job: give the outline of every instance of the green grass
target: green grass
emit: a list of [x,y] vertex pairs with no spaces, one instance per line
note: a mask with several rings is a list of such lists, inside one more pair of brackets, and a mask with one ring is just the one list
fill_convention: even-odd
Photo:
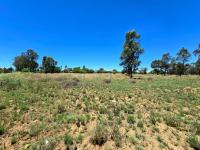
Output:
[[[199,146],[200,130],[199,126],[200,122],[200,77],[196,76],[185,76],[181,77],[171,76],[134,75],[142,79],[133,79],[131,80],[124,76],[119,74],[112,75],[104,74],[97,75],[93,74],[81,75],[83,74],[43,74],[21,73],[15,73],[11,74],[0,74],[0,81],[0,147],[7,149],[13,149],[16,144],[20,149],[40,147],[45,147],[45,139],[51,139],[50,148],[61,148],[64,143],[72,148],[76,146],[80,149],[92,149],[94,145],[104,148],[111,146],[110,149],[118,149],[122,148],[129,149],[147,149],[151,147],[151,143],[159,143],[160,147],[169,149],[168,145],[176,149],[195,148]],[[167,137],[164,139],[169,139],[174,136],[174,141],[165,140],[160,137]],[[196,136],[188,139],[187,135],[194,135]],[[11,143],[4,148],[5,143]],[[151,77],[151,82],[147,79]],[[178,137],[182,139],[180,143]],[[145,143],[146,139],[149,142]]]

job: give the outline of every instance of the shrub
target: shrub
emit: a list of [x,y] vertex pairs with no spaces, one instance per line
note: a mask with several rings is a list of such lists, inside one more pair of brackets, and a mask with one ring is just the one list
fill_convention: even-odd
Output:
[[5,129],[6,130],[4,125],[0,125],[0,135],[3,135],[5,133]]
[[125,113],[132,114],[135,112],[135,104],[133,103],[127,103],[124,109]]
[[34,144],[30,146],[31,147],[27,149],[31,150],[54,150],[56,145],[56,140],[53,138],[48,138],[46,139],[42,139]]
[[73,139],[69,134],[65,134],[64,137],[64,141],[65,145],[69,147],[69,146],[73,145]]
[[129,139],[130,142],[134,145],[136,145],[138,143],[138,139],[134,136],[130,136]]
[[196,122],[193,123],[193,127],[194,129],[196,134],[199,135],[200,135],[200,124]]
[[140,120],[139,122],[138,120],[137,127],[144,128],[144,124],[142,120]]
[[91,138],[91,140],[90,138],[92,144],[101,146],[105,143],[107,142],[108,138],[108,131],[105,125],[101,123],[97,124],[97,125]]
[[170,116],[166,116],[164,119],[167,125],[173,127],[179,127],[181,125],[181,121],[182,121],[180,117],[179,116],[175,116],[169,115]]
[[111,79],[104,79],[104,83],[109,84],[111,83]]
[[76,138],[76,142],[78,143],[82,143],[83,139],[83,135],[82,134],[78,134],[78,136]]
[[192,135],[192,137],[191,135],[188,139],[188,142],[192,148],[194,148],[196,150],[200,150],[200,142],[197,137],[197,136]]
[[57,107],[58,114],[59,113],[64,113],[65,111],[65,106],[64,106],[61,104],[60,103]]
[[29,130],[29,134],[31,137],[38,136],[39,132],[41,131],[38,125],[31,125]]
[[158,113],[151,112],[150,116],[149,120],[150,118],[150,124],[151,122],[154,126],[156,123],[161,121],[160,116]]
[[4,78],[6,79],[1,79],[0,82],[0,88],[6,91],[9,91],[18,89],[21,85],[21,84],[20,80],[18,80],[10,78]]
[[119,128],[117,125],[115,125],[112,132],[111,137],[112,140],[114,140],[115,144],[117,147],[121,147],[122,145],[122,137],[120,133]]
[[13,145],[17,143],[17,137],[15,136],[14,135],[11,139],[11,144]]
[[2,103],[0,103],[0,110],[6,109],[6,104]]
[[136,120],[135,122],[135,117],[132,115],[128,115],[127,118],[127,122],[130,124],[135,124]]
[[18,106],[21,111],[25,111],[29,110],[29,108],[27,104],[23,102],[20,102],[18,105]]

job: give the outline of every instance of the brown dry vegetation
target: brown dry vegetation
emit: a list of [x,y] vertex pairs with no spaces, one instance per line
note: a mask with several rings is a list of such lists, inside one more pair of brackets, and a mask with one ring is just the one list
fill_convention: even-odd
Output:
[[52,150],[50,149],[62,150],[67,148],[72,149],[78,148],[86,150],[95,149],[97,150],[102,149],[106,150],[115,149],[137,150],[148,149],[175,149],[179,150],[183,149],[200,149],[200,77],[196,76],[186,76],[182,77],[170,76],[135,75],[134,79],[130,80],[125,76],[121,74],[49,74],[13,73],[15,74],[0,75],[0,150],[28,149],[33,150]]

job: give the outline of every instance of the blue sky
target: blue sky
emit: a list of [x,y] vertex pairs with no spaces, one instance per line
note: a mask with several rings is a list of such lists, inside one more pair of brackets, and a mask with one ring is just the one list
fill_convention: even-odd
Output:
[[119,65],[120,59],[119,59],[123,44],[125,33],[132,29],[136,29],[141,36],[141,44],[145,51],[141,58],[142,63],[140,67],[150,67],[151,61],[162,56],[163,53],[170,52],[173,56],[183,46],[187,48],[192,52],[200,42],[200,0],[97,0],[10,0],[0,0],[0,67],[6,67],[11,66],[14,57],[27,49],[31,48],[37,51],[40,57],[39,61],[40,63],[43,55],[52,56],[59,62],[59,66],[67,66],[72,67],[85,65],[88,67],[96,69],[102,67],[109,69],[122,69]]

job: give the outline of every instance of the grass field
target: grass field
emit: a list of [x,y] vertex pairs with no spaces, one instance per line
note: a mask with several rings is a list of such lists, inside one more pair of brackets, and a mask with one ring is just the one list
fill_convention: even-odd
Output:
[[22,150],[26,149],[31,150],[56,150],[73,149],[89,150],[98,149],[110,150],[121,149],[128,150],[157,149],[169,149],[173,150],[192,149],[200,149],[200,77],[196,76],[185,76],[181,77],[171,76],[141,75],[135,75],[132,81],[122,74],[90,74],[86,75],[76,74],[47,74],[15,73],[11,74],[0,74],[0,150]]

